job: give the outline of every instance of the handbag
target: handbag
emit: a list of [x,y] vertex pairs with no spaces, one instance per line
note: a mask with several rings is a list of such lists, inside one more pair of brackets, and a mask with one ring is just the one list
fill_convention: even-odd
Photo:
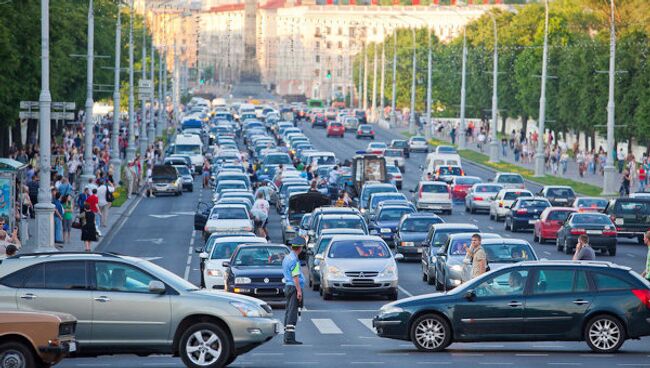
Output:
[[79,218],[77,218],[72,222],[71,227],[75,229],[81,229],[82,227],[82,226],[81,222]]
[[109,189],[108,185],[106,185],[107,190],[106,191],[106,201],[110,203],[112,203],[114,200],[115,199],[113,194]]

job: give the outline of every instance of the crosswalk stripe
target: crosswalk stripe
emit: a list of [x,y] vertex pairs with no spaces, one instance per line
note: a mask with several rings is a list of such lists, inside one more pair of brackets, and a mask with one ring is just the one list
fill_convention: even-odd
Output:
[[314,324],[321,334],[341,334],[343,333],[339,327],[330,319],[311,319],[312,323]]
[[357,320],[363,324],[363,325],[369,329],[370,329],[374,334],[376,330],[375,329],[372,325],[372,319],[359,319]]

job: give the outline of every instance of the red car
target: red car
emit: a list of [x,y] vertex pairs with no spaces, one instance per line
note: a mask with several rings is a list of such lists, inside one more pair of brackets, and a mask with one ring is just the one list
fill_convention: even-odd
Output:
[[450,186],[453,200],[464,200],[469,190],[474,184],[481,183],[481,179],[479,177],[471,176],[456,176],[452,178]]
[[342,123],[338,122],[330,122],[327,127],[326,136],[330,137],[334,136],[344,138],[345,128]]
[[576,208],[566,207],[547,207],[541,214],[539,219],[534,226],[534,241],[541,244],[548,240],[556,240],[558,231],[563,225],[568,216],[572,213],[576,212]]

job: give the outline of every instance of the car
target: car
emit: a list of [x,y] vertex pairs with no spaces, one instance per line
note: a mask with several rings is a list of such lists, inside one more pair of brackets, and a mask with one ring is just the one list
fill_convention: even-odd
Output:
[[308,244],[311,243],[315,240],[314,237],[316,235],[315,230],[319,227],[321,219],[326,215],[359,215],[361,214],[359,210],[353,207],[337,207],[328,206],[316,208],[311,215],[310,221],[306,227],[308,230],[308,234],[310,238]]
[[445,221],[435,214],[423,212],[419,213],[415,213],[406,214],[400,219],[394,239],[395,247],[395,252],[404,255],[405,259],[415,259],[420,260],[424,248],[423,243],[432,225],[442,223]]
[[414,193],[413,200],[418,210],[432,210],[441,211],[450,215],[451,215],[453,206],[451,192],[449,187],[446,183],[433,181],[420,181],[415,189],[410,191]]
[[207,239],[211,233],[220,232],[230,232],[253,231],[253,224],[249,213],[247,210],[245,205],[239,204],[226,204],[222,205],[215,205],[211,210],[205,224],[203,231],[204,239]]
[[372,126],[365,124],[361,124],[357,127],[356,132],[356,136],[355,134],[356,139],[365,138],[369,138],[373,140],[375,139],[375,132]]
[[401,190],[403,185],[403,176],[401,170],[396,166],[391,165],[387,165],[386,168],[387,173],[389,180],[391,184],[395,185],[398,190]]
[[570,214],[576,212],[576,209],[571,207],[547,207],[541,214],[538,221],[535,222],[534,229],[533,241],[542,244],[546,241],[555,241],[557,238],[557,233],[564,223]]
[[17,310],[13,309],[0,309],[0,363],[1,367],[14,368],[49,367],[58,363],[65,358],[68,354],[75,353],[77,349],[76,341],[74,336],[77,321],[75,317],[69,314],[53,312]]
[[[450,290],[460,285],[467,280],[468,271],[471,276],[471,264],[466,261],[466,253],[471,243],[471,239],[474,233],[468,232],[460,232],[462,233],[449,234],[446,242],[438,250],[432,262],[433,275],[427,276],[426,281],[430,284],[435,284],[436,290],[441,291],[445,291]],[[496,239],[501,239],[500,235],[493,233],[481,233],[481,243]]]
[[434,285],[436,278],[436,259],[441,247],[446,244],[450,235],[460,233],[479,233],[480,231],[477,225],[465,223],[442,223],[431,225],[428,233],[422,243],[423,249],[421,261],[423,276],[423,281],[426,277],[427,284]]
[[192,175],[192,172],[188,166],[184,165],[172,165],[174,166],[181,177],[183,190],[187,190],[189,192],[193,192],[193,181],[194,179]]
[[221,263],[229,260],[237,247],[242,244],[250,244],[267,243],[267,239],[260,237],[253,237],[245,236],[241,237],[235,236],[226,236],[215,239],[212,243],[210,252],[204,252],[199,255],[204,262],[203,278],[204,282],[204,287],[208,289],[217,289],[224,290],[226,270]]
[[395,149],[399,149],[403,150],[405,159],[410,157],[410,153],[408,144],[408,140],[396,139],[391,141],[389,145],[389,148]]
[[236,248],[229,261],[221,263],[226,270],[225,289],[232,293],[254,297],[273,304],[285,304],[286,300],[284,292],[284,287],[282,267],[282,260],[291,252],[285,244],[242,244]]
[[[273,318],[271,306],[257,299],[233,294],[204,291],[173,273],[144,259],[107,253],[54,252],[50,253],[23,254],[5,259],[0,270],[0,307],[17,306],[19,310],[46,310],[73,314],[78,320],[75,335],[79,344],[78,355],[89,356],[112,354],[135,354],[141,356],[156,354],[170,354],[179,356],[188,368],[225,366],[238,356],[270,340],[279,332],[280,323]],[[253,328],[257,333],[249,333]]]
[[414,152],[418,151],[427,153],[429,149],[427,141],[425,137],[421,136],[414,136],[408,139],[409,152]]
[[359,109],[355,109],[353,112],[355,117],[358,119],[360,125],[361,124],[367,124],[367,120],[366,111],[364,110]]
[[566,254],[574,254],[579,235],[586,234],[589,238],[589,245],[595,250],[599,250],[603,253],[607,252],[611,256],[615,256],[617,251],[617,237],[618,233],[616,227],[609,217],[605,214],[588,212],[586,213],[571,213],[558,231],[556,242],[556,247],[558,251],[562,251]]
[[530,198],[526,197],[522,197],[517,199],[509,209],[505,217],[504,224],[504,229],[514,232],[524,229],[533,229],[541,214],[545,208],[551,207],[551,203],[544,197],[534,197]]
[[404,194],[400,193],[388,193],[380,192],[378,193],[373,193],[370,197],[367,210],[364,214],[364,218],[369,221],[374,214],[377,207],[379,207],[382,202],[389,201],[402,201],[405,205],[408,201],[407,198]]
[[177,170],[173,165],[154,165],[152,169],[151,179],[152,183],[150,190],[152,195],[171,194],[178,196],[183,194],[183,182],[181,176]]
[[406,171],[405,170],[405,158],[403,149],[386,148],[383,153],[384,157],[385,157],[388,164],[392,164],[395,166],[399,167],[402,172]]
[[323,114],[321,113],[317,113],[312,119],[312,125],[311,123],[312,128],[314,128],[318,126],[325,128],[326,128],[327,124],[327,120]]
[[644,234],[650,227],[650,199],[642,198],[631,198],[617,198],[609,201],[604,211],[612,220],[620,237],[632,238],[637,237],[639,244],[644,244],[643,240]]
[[521,197],[533,197],[533,193],[527,190],[515,189],[501,189],[497,194],[495,198],[490,202],[489,215],[491,220],[499,221],[507,215],[510,207],[511,207],[515,200]]
[[608,201],[606,198],[594,197],[577,197],[571,206],[575,209],[580,212],[591,211],[600,212],[604,212],[605,208],[607,207]]
[[405,204],[397,204],[393,205],[388,205],[378,206],[377,208],[371,217],[368,227],[371,235],[375,235],[380,237],[389,245],[395,245],[394,241],[394,237],[401,219],[405,215],[415,213],[414,209]]
[[382,306],[372,323],[378,336],[394,339],[411,341],[418,350],[428,352],[442,351],[452,342],[513,341],[585,341],[591,350],[598,353],[612,353],[617,351],[627,339],[636,339],[650,335],[650,283],[628,268],[608,263],[598,262],[535,261],[517,263],[482,275],[447,293],[426,294],[390,303]]
[[472,176],[452,176],[450,182],[450,187],[452,196],[452,200],[462,200],[464,201],[467,194],[472,187],[476,184],[480,184],[482,180],[478,177]]
[[359,198],[359,208],[361,213],[365,213],[368,209],[369,206],[370,196],[375,193],[398,193],[398,190],[394,184],[388,183],[370,182],[366,182],[363,186],[360,193]]
[[352,131],[356,129],[356,128],[359,124],[359,120],[355,117],[349,116],[347,116],[341,119],[344,127],[346,131]]
[[293,195],[289,197],[287,208],[287,210],[282,216],[282,220],[281,222],[283,243],[288,245],[291,240],[299,233],[301,223],[304,216],[312,213],[317,208],[331,204],[330,203],[329,197],[318,192],[308,192]]
[[366,149],[366,152],[379,155],[383,155],[388,146],[385,142],[373,142],[369,143]]
[[317,242],[306,249],[307,258],[308,278],[309,285],[314,291],[318,291],[320,286],[320,268],[315,261],[315,256],[324,252],[334,236],[339,235],[368,235],[359,229],[327,229],[322,232]]
[[334,136],[344,138],[345,130],[346,130],[343,124],[342,123],[333,121],[334,122],[329,122],[326,131],[326,136],[328,137],[332,137]]
[[490,181],[496,184],[500,184],[506,189],[525,189],[525,185],[523,177],[517,173],[503,173],[501,172],[496,174],[495,178]]
[[[209,236],[204,245],[205,246],[195,247],[195,253],[200,255],[201,253],[210,254],[215,243],[219,239],[225,237],[257,237],[253,232],[234,232],[232,233],[214,233]],[[207,258],[199,257],[200,265],[199,271],[201,276],[200,285],[203,288],[205,288],[204,272],[205,268],[205,262]]]
[[458,153],[455,146],[447,145],[440,145],[435,147],[435,153],[442,154],[456,154]]
[[[310,187],[305,185],[296,185],[287,187],[284,191],[280,196],[280,200],[276,202],[276,209],[279,214],[286,212],[286,208],[289,201],[291,197],[297,194],[303,194],[309,192]],[[329,205],[329,196],[327,202]]]
[[366,222],[360,214],[356,214],[324,214],[320,217],[317,225],[315,229],[315,235],[317,239],[325,229],[361,229],[365,234],[369,234],[369,230]]
[[480,210],[484,211],[485,210],[489,211],[491,203],[499,192],[504,187],[498,184],[484,183],[473,185],[468,191],[465,197],[465,211],[473,214]]
[[568,186],[544,186],[537,195],[539,195],[548,199],[553,206],[567,206],[575,201],[576,195],[572,188]]
[[335,235],[323,253],[315,256],[320,268],[320,293],[324,300],[331,300],[334,295],[385,295],[391,300],[396,300],[398,296],[398,272],[395,260],[403,259],[401,254],[393,255],[387,245],[381,238],[374,236],[348,235]]
[[[242,181],[246,184],[247,190],[252,187],[249,176],[241,172],[237,171],[229,171],[221,170],[216,177],[215,182],[217,189],[219,188],[219,184],[223,182],[238,181]],[[238,189],[240,188],[235,188]]]
[[434,171],[432,180],[439,181],[444,181],[450,183],[453,177],[460,176],[465,176],[464,171],[460,165],[439,165]]

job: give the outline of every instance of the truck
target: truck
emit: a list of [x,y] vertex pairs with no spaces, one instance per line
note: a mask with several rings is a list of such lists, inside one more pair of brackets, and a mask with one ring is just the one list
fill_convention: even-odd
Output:
[[359,150],[352,160],[352,182],[353,184],[351,188],[352,192],[352,197],[358,197],[364,184],[369,181],[380,182],[388,182],[388,177],[386,167],[386,161],[383,155],[366,153]]
[[176,136],[176,139],[174,143],[174,153],[189,155],[195,172],[200,173],[204,162],[203,149],[203,143],[201,137],[194,134],[184,133]]

